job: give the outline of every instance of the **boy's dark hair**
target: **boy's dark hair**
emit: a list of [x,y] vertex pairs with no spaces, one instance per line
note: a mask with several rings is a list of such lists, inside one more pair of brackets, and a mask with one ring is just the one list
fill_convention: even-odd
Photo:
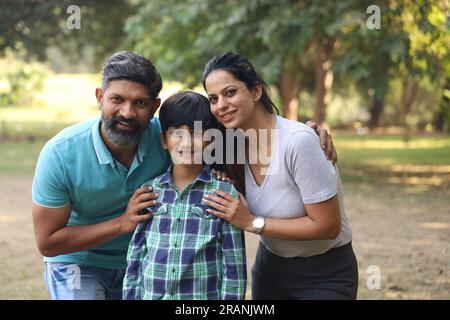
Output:
[[156,99],[162,87],[162,83],[161,76],[152,62],[148,59],[138,53],[127,51],[122,51],[116,53],[105,60],[102,69],[102,90],[105,91],[110,81],[117,80],[128,80],[142,84],[148,87],[151,98]]
[[249,90],[254,89],[257,83],[260,83],[262,88],[261,103],[266,111],[273,114],[275,109],[277,114],[279,114],[279,110],[272,101],[269,94],[269,90],[267,84],[257,72],[252,63],[245,57],[241,55],[229,52],[224,54],[215,56],[209,60],[205,66],[202,77],[203,86],[206,91],[205,84],[206,79],[211,72],[217,70],[222,70],[230,73],[238,80],[244,82]]
[[201,121],[202,127],[205,130],[213,128],[218,128],[218,124],[216,118],[211,114],[209,100],[204,96],[198,93],[190,91],[185,91],[173,95],[166,99],[162,105],[159,112],[159,117],[161,125],[161,129],[164,135],[165,135],[169,127],[178,127],[184,125],[194,128],[194,121]]

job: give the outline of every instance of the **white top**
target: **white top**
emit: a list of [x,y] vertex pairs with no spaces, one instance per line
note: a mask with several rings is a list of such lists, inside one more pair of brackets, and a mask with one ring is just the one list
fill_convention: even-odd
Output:
[[345,212],[342,194],[342,185],[337,168],[326,157],[320,146],[319,138],[313,129],[301,123],[276,116],[276,135],[273,141],[272,155],[268,172],[261,186],[257,185],[249,166],[245,163],[245,178],[246,198],[248,202],[250,211],[257,216],[288,219],[306,216],[304,205],[322,202],[329,199],[338,194],[340,203],[341,229],[339,236],[332,240],[322,240],[296,241],[279,239],[262,235],[261,240],[268,250],[282,257],[307,257],[324,253],[332,248],[341,246],[351,242],[352,234]]

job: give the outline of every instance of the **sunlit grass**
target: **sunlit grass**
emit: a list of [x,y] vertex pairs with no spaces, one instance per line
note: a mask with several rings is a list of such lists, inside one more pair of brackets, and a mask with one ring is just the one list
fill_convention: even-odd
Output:
[[369,135],[361,136],[338,132],[335,136],[335,143],[338,151],[339,159],[338,163],[344,181],[350,181],[362,183],[372,183],[412,185],[445,188],[450,187],[450,137],[437,135],[431,136],[412,135],[407,138],[397,135]]
[[0,142],[0,175],[25,176],[33,174],[35,166],[39,153],[45,142],[45,140],[39,140],[32,142],[18,142],[20,143],[12,142]]
[[383,137],[370,136],[372,137],[358,139],[357,137],[348,138],[340,140],[340,146],[347,149],[371,149],[382,150],[387,149],[400,150],[423,149],[446,148],[450,148],[450,138],[439,138],[433,137],[433,139],[420,137],[413,137],[405,141],[405,138],[401,136],[392,137],[388,140]]

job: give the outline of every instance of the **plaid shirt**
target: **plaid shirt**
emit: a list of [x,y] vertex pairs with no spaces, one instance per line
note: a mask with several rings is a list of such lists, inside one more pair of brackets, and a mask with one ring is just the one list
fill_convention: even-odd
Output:
[[244,299],[246,288],[246,262],[244,232],[236,228],[229,223],[206,212],[207,205],[202,204],[203,196],[219,189],[229,193],[238,199],[237,191],[230,183],[217,180],[210,172],[209,166],[205,166],[197,178],[181,192],[172,182],[171,166],[165,173],[147,183],[160,195],[156,206],[148,208],[154,215],[152,219],[138,225],[130,243],[127,256],[128,265],[123,286],[123,298],[131,300],[148,299],[223,299]]

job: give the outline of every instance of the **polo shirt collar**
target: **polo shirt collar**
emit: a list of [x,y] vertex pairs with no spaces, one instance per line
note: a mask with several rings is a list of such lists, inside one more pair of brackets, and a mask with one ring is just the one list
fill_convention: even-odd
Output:
[[94,147],[98,160],[101,165],[108,164],[112,162],[112,156],[110,152],[104,143],[100,133],[100,128],[101,120],[100,116],[94,123],[92,127],[92,131],[93,143]]
[[149,147],[149,135],[155,134],[154,133],[150,125],[149,124],[144,132],[142,132],[142,133],[140,141],[138,146],[137,153],[137,157],[139,164],[142,163],[143,159],[146,155]]

